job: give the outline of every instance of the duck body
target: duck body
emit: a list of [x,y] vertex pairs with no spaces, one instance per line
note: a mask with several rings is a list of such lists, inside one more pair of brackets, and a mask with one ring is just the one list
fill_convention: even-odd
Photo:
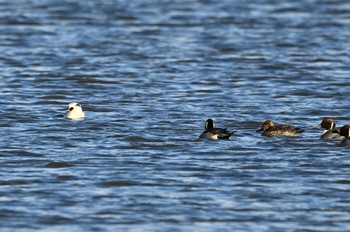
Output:
[[341,140],[345,138],[339,134],[340,132],[340,128],[335,128],[331,130],[324,130],[321,135],[320,138],[324,140]]
[[350,146],[350,138],[345,138],[340,142],[339,146]]
[[210,131],[204,131],[204,132],[200,134],[199,138],[202,139],[214,140],[218,140],[219,139],[218,134],[216,134]]
[[258,132],[262,131],[262,136],[270,137],[279,136],[294,136],[292,137],[300,136],[300,134],[305,130],[303,130],[298,127],[293,126],[289,125],[275,125],[273,121],[268,120],[263,123],[262,127],[258,130],[256,131]]
[[221,139],[228,139],[232,136],[231,135],[235,133],[235,131],[231,132],[230,133],[227,129],[215,128],[211,130],[212,133],[217,134],[218,134],[218,138]]

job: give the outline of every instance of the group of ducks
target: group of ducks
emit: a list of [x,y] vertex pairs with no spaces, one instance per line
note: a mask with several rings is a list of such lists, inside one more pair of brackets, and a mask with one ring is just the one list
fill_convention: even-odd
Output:
[[[342,127],[336,127],[335,121],[331,118],[324,118],[319,127],[323,128],[324,130],[319,138],[326,140],[341,140],[340,146],[350,146],[350,126],[346,125]],[[269,120],[264,122],[261,128],[255,132],[262,132],[262,136],[272,137],[277,136],[299,136],[304,131],[298,127],[293,126],[289,125],[277,125],[272,121]],[[237,131],[230,132],[226,129],[219,128],[215,127],[214,121],[212,119],[208,119],[205,124],[205,131],[200,134],[199,138],[202,139],[216,140],[221,139],[228,139]]]
[[[341,140],[340,146],[350,146],[350,126],[346,125],[342,127],[336,127],[335,121],[331,118],[326,118],[322,120],[320,125],[324,130],[321,135],[321,139],[328,140]],[[264,122],[261,128],[255,132],[262,132],[262,136],[272,137],[277,136],[299,136],[304,131],[298,127],[293,126],[289,125],[277,125],[272,121],[269,120]],[[208,119],[205,124],[205,131],[200,134],[199,138],[202,139],[216,140],[221,139],[229,139],[236,131],[229,132],[227,129],[224,129],[215,127],[215,123],[212,119]],[[75,103],[70,103],[66,111],[65,118],[73,120],[81,120],[85,118],[85,114],[83,111],[82,107],[79,103],[73,102]]]

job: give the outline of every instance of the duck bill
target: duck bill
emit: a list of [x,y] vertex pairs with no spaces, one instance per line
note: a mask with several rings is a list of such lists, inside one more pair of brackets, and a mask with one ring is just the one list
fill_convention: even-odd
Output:
[[260,132],[264,130],[261,128],[259,129],[255,132]]

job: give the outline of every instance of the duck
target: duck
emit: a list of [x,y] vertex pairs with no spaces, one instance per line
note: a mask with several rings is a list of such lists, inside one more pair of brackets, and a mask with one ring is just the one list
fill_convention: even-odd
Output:
[[276,126],[274,122],[270,120],[264,122],[261,128],[256,131],[257,132],[263,131],[262,132],[262,136],[272,137],[275,136],[300,136],[300,132],[301,133],[305,130],[300,129],[300,128],[289,125],[278,125]]
[[336,127],[336,125],[335,121],[331,118],[324,118],[319,126],[319,127],[324,128],[324,130],[321,135],[320,138],[326,140],[340,140],[344,139],[344,136],[340,136],[340,128],[338,127]]
[[343,140],[340,142],[339,146],[350,146],[350,137],[349,139],[350,133],[350,126],[348,125],[344,125],[346,126],[341,127],[340,132],[340,136],[344,136]]
[[216,140],[221,139],[228,139],[237,131],[229,132],[226,128],[224,129],[220,128],[216,128],[213,119],[207,119],[207,120],[204,127],[205,131],[200,134],[199,138],[204,139]]
[[73,102],[75,103],[71,103],[68,105],[68,109],[66,111],[65,118],[73,120],[81,120],[85,118],[85,113],[83,111],[82,107],[79,103]]

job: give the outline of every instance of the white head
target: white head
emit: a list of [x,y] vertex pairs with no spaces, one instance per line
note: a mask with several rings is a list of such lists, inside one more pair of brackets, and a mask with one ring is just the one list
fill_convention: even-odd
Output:
[[84,118],[85,116],[84,111],[83,113],[82,106],[78,103],[70,103],[66,112],[66,118],[72,119],[75,120],[80,120]]

